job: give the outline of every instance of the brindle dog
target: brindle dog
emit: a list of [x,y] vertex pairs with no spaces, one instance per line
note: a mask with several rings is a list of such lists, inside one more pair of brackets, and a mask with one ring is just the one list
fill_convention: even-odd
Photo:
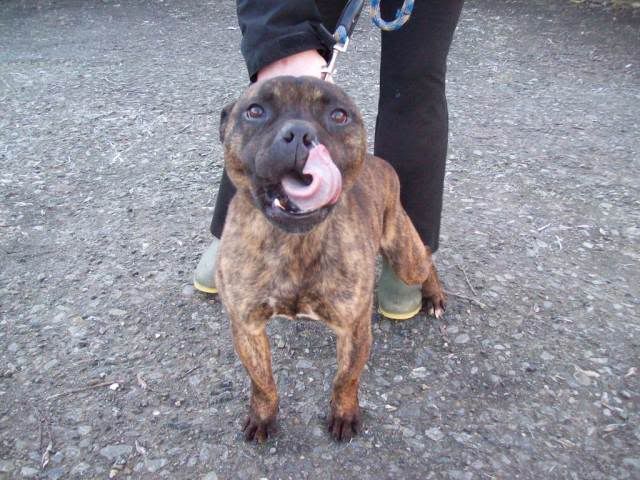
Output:
[[[249,414],[243,429],[246,439],[262,442],[272,433],[278,409],[278,396],[272,372],[270,348],[265,329],[269,319],[275,316],[323,321],[337,335],[337,369],[330,402],[329,431],[336,440],[348,439],[358,432],[360,421],[358,391],[360,375],[369,355],[372,340],[371,325],[376,255],[381,252],[406,284],[420,284],[431,313],[440,316],[444,310],[446,299],[428,248],[424,246],[400,203],[398,178],[390,164],[366,152],[366,136],[360,113],[348,96],[335,85],[308,77],[280,77],[250,87],[238,101],[224,109],[221,116],[220,133],[224,146],[226,169],[237,190],[229,209],[220,245],[216,284],[231,321],[234,346],[251,379],[252,389]],[[284,176],[295,176],[302,187],[309,182],[305,169],[312,147],[323,144],[341,175],[341,195],[310,211],[300,211],[283,188]]]

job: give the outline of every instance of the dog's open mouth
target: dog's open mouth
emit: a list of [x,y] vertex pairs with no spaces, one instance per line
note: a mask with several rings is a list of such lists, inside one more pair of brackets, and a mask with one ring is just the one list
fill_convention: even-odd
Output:
[[[283,188],[281,184],[269,186],[265,190],[265,195],[267,202],[270,207],[291,215],[304,215],[303,210],[291,200]],[[310,183],[310,179],[306,180],[300,179],[300,182],[306,181]]]
[[284,223],[291,224],[296,222],[301,223],[300,229],[307,230],[302,224],[306,220],[309,225],[322,221],[339,198],[342,188],[342,176],[325,146],[317,143],[310,151],[304,167],[302,173],[296,173],[292,172],[284,176],[279,183],[262,186],[257,193],[264,212],[270,219],[280,225]]
[[335,204],[342,190],[342,176],[325,146],[321,144],[315,144],[310,151],[301,175],[291,174],[285,175],[281,180],[282,189],[289,201],[298,209],[303,212],[308,212],[316,210],[325,206]]

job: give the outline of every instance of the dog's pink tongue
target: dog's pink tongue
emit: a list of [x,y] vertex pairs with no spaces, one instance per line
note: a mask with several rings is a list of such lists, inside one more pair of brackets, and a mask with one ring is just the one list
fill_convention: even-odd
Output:
[[310,184],[303,183],[296,178],[288,175],[282,179],[282,188],[292,202],[303,212],[312,211],[336,202],[341,192],[342,182],[341,174],[324,145],[318,143],[310,151],[302,174],[309,175],[312,179]]

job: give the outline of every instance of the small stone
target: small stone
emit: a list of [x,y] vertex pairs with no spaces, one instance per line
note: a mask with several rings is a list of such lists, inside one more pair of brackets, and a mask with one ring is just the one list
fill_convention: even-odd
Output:
[[583,370],[576,370],[574,374],[573,375],[574,378],[580,385],[584,386],[588,386],[592,383],[591,382],[590,378],[587,376]]
[[64,453],[60,451],[58,451],[52,456],[51,456],[50,460],[52,464],[56,464],[57,465],[61,463],[64,458]]
[[0,460],[0,473],[8,473],[14,470],[14,464],[12,461],[8,460]]
[[92,428],[90,425],[81,425],[77,427],[77,429],[78,433],[83,436],[86,435],[91,432]]
[[37,468],[27,467],[26,466],[21,469],[21,475],[26,478],[32,478],[36,477],[39,473],[40,472]]
[[425,367],[418,367],[414,369],[413,369],[410,375],[413,378],[419,378],[421,379],[426,378],[427,374],[426,369]]
[[636,469],[636,470],[640,470],[640,458],[627,457],[622,460],[623,465],[632,467]]
[[211,471],[209,472],[203,476],[201,480],[216,480],[218,479],[217,474],[215,471]]
[[119,309],[111,309],[107,312],[111,315],[117,317],[123,317],[127,315],[127,313],[125,310]]
[[100,450],[100,454],[110,460],[114,461],[120,457],[128,455],[131,453],[132,449],[131,445],[121,444],[113,444],[104,447]]
[[195,291],[194,287],[191,285],[185,285],[182,290],[182,295],[186,297],[191,297],[194,295]]
[[301,359],[297,361],[296,365],[296,369],[309,369],[313,367],[313,363],[308,360],[304,359]]
[[110,391],[111,390],[114,391],[118,390],[119,386],[119,384],[118,383],[114,383],[109,386]]
[[472,441],[472,437],[469,433],[459,432],[461,433],[456,433],[452,434],[453,438],[458,442],[462,444],[467,444]]
[[540,356],[541,359],[545,361],[549,361],[554,359],[555,357],[555,356],[545,351],[543,351]]
[[144,463],[148,471],[153,473],[159,470],[165,466],[168,462],[169,461],[165,458],[162,458],[158,459],[148,460]]
[[65,476],[65,472],[63,468],[61,467],[56,467],[47,471],[47,479],[52,480],[58,480],[64,477]]
[[457,336],[456,337],[454,341],[457,344],[467,344],[465,343],[469,342],[470,338],[468,334],[461,334]]
[[83,476],[91,469],[90,465],[84,462],[81,462],[73,467],[71,471],[71,476],[77,475],[78,476]]
[[425,431],[425,435],[432,440],[437,442],[442,440],[444,437],[444,435],[438,427],[435,427],[428,429]]
[[606,365],[608,362],[608,358],[604,357],[593,357],[589,358],[589,362],[590,361],[597,364],[602,365]]

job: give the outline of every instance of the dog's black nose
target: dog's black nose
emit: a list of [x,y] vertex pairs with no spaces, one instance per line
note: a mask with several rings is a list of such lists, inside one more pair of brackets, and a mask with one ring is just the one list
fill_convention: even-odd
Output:
[[292,172],[302,174],[310,150],[317,141],[317,133],[316,129],[312,123],[302,120],[289,120],[282,125],[275,137],[268,156],[256,162],[256,171],[260,177],[274,181],[278,181],[285,175]]
[[310,149],[316,140],[316,132],[314,127],[310,123],[303,121],[294,121],[286,123],[280,131],[281,139],[287,144],[291,144],[297,148],[298,145],[306,147],[306,149]]

